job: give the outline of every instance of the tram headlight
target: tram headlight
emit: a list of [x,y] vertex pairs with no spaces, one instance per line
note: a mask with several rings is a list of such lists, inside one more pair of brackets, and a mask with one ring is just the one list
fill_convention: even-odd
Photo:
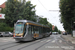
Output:
[[24,36],[19,36],[22,37]]
[[12,36],[15,37],[15,35]]

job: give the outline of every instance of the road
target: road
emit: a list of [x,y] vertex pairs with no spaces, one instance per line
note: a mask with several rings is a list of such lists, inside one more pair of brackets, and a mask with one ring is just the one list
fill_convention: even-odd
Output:
[[61,35],[50,35],[52,36],[41,39],[33,41],[27,42],[17,42],[11,37],[0,37],[0,50],[75,50],[75,47],[74,49],[75,46],[74,47],[71,43],[61,37]]

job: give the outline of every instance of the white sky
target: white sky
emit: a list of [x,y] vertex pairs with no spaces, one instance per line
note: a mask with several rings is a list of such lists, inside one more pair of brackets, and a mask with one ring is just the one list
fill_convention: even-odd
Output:
[[[36,6],[35,10],[36,8],[36,14],[40,16],[43,16],[43,18],[46,17],[51,24],[57,26],[59,30],[64,31],[62,24],[60,22],[59,18],[60,12],[58,11],[48,11],[51,10],[59,10],[59,1],[61,0],[30,0],[33,5],[37,5]],[[1,0],[0,3],[0,5],[6,1],[7,0]],[[43,5],[43,6],[42,7],[42,5]]]

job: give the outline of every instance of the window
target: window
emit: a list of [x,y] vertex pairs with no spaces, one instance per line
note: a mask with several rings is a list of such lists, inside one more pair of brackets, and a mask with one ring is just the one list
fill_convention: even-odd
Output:
[[17,24],[15,27],[15,31],[16,35],[18,33],[23,33],[24,25],[25,24]]

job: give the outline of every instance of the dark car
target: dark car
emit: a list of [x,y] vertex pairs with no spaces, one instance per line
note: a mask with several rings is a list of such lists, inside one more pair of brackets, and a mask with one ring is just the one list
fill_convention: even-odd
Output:
[[63,33],[63,35],[67,35],[67,33]]
[[52,32],[50,32],[50,35],[52,35]]
[[0,38],[2,36],[0,32]]

